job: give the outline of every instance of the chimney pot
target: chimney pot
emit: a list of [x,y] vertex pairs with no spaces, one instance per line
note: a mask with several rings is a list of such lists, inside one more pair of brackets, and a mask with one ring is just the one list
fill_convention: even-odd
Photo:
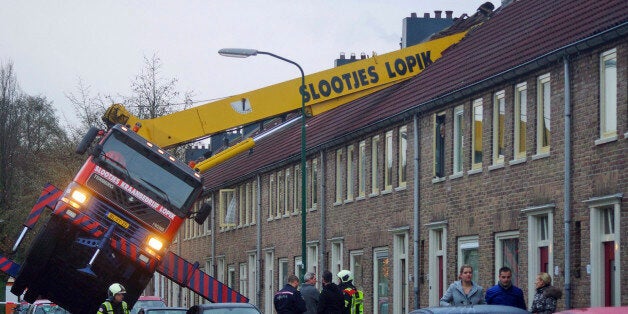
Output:
[[360,58],[361,59],[366,59],[366,54],[363,52],[362,51]]
[[355,60],[356,58],[356,57],[355,53],[351,53],[351,60]]
[[424,13],[424,18],[430,18],[430,13]]
[[441,17],[442,11],[440,10],[436,10],[434,11],[435,13],[435,17],[436,19],[440,19]]
[[340,54],[340,59],[343,60],[345,59],[345,54],[346,53],[342,52]]
[[446,13],[446,17],[447,19],[451,19],[453,15],[453,11],[449,10],[444,12]]
[[416,12],[412,12],[410,17],[413,18],[417,18],[417,13]]

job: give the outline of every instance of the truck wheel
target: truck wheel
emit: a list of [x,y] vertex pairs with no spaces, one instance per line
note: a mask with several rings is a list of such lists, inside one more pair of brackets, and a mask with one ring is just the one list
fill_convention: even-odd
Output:
[[11,292],[16,295],[21,295],[24,289],[34,284],[39,276],[45,269],[49,263],[48,263],[55,250],[57,242],[63,235],[63,222],[61,218],[55,216],[51,216],[43,230],[37,236],[35,240],[31,245],[29,249],[26,257],[11,289]]
[[77,147],[75,151],[77,154],[82,155],[86,152],[97,135],[99,130],[98,128],[92,126],[86,133]]

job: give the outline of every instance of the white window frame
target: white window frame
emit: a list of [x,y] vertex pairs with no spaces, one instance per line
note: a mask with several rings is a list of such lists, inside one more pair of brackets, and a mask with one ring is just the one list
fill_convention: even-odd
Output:
[[343,239],[335,239],[331,241],[330,261],[330,265],[329,267],[332,274],[336,274],[343,269]]
[[258,304],[257,299],[258,298],[257,293],[253,293],[256,289],[257,267],[257,262],[256,264],[257,256],[255,253],[248,253],[248,271],[247,275],[248,279],[247,286],[251,303]]
[[[551,145],[551,78],[550,73],[548,73],[538,77],[537,82],[537,119],[536,136],[537,134],[536,143],[537,155],[542,155],[549,154]],[[543,144],[544,129],[545,123],[545,116],[546,112],[550,115],[547,117],[549,125],[547,127],[548,133],[547,145]],[[546,82],[548,87],[547,92],[544,87]]]
[[366,141],[363,140],[359,142],[358,172],[358,198],[364,198],[366,194]]
[[300,165],[294,167],[294,171],[293,192],[293,200],[294,204],[293,205],[295,214],[300,212],[301,208],[301,200],[302,196],[301,191],[301,186],[302,182],[301,176]]
[[[515,85],[514,110],[514,130],[513,159],[517,161],[523,161],[526,159],[527,149],[527,136],[526,131],[528,127],[527,104],[527,82],[523,82]],[[521,130],[522,120],[525,125],[525,129]],[[523,151],[519,150],[523,147]],[[524,143],[521,143],[522,139]]]
[[278,218],[286,215],[287,210],[285,208],[287,204],[286,203],[285,183],[283,173],[283,171],[278,171],[277,174],[277,192],[276,190],[277,195],[276,200],[277,200],[276,217]]
[[480,274],[479,269],[479,235],[472,235],[470,236],[462,236],[458,238],[458,242],[457,253],[458,258],[456,271],[457,273],[461,266],[465,264],[463,260],[463,251],[468,250],[478,250],[478,266],[473,267],[473,276],[472,280],[475,282],[481,282],[479,274]]
[[[473,101],[472,110],[471,114],[472,114],[471,124],[472,124],[471,152],[471,170],[481,170],[484,158],[483,145],[483,129],[484,127],[483,100],[484,99],[480,98]],[[478,140],[481,142],[478,144],[482,147],[481,151],[482,159],[478,162],[475,155],[475,147]],[[476,127],[476,117],[477,113],[476,108],[480,109],[479,113],[480,115],[480,125],[479,134],[477,133],[478,131]]]
[[[235,213],[231,212],[229,208],[235,198],[235,189],[222,189],[219,191],[220,209],[220,226],[221,230],[231,228],[236,226],[235,221],[235,217],[233,217],[234,221],[231,223],[229,215],[235,215]],[[235,208],[232,209],[235,211]]]
[[398,137],[398,187],[406,187],[407,183],[407,162],[408,140],[408,135],[407,126],[402,126],[399,128]]
[[334,205],[342,204],[343,199],[343,192],[344,188],[343,183],[343,177],[344,173],[343,164],[344,166],[343,157],[343,149],[341,148],[336,150],[335,177],[335,184],[336,182],[335,191],[335,200]]
[[268,213],[268,220],[272,220],[275,216],[276,212],[275,207],[276,188],[275,187],[275,178],[274,174],[271,174],[269,178],[269,185],[268,194],[269,198]]
[[[493,103],[493,121],[492,125],[493,129],[492,160],[493,165],[504,164],[505,140],[505,114],[506,108],[505,95],[505,91],[501,90],[494,94]],[[499,152],[501,147],[501,153]]]
[[311,165],[310,188],[311,194],[310,196],[311,200],[311,204],[310,209],[313,210],[317,209],[318,204],[319,180],[319,175],[318,160],[319,159],[315,158],[311,160]]
[[380,142],[379,135],[377,135],[372,137],[371,146],[371,195],[373,196],[378,195],[380,191],[379,174],[379,144]]
[[465,106],[461,105],[454,108],[453,123],[453,151],[452,176],[459,176],[463,174],[464,168],[464,107]]
[[307,246],[307,268],[306,272],[312,272],[316,274],[318,274],[318,252],[319,254],[318,247],[318,243],[316,242],[314,243],[308,243]]
[[393,132],[394,131],[390,130],[385,133],[385,149],[384,153],[385,155],[384,162],[385,160],[384,169],[384,191],[388,192],[392,190],[393,186],[393,143]]
[[[618,107],[617,98],[618,90],[617,85],[618,81],[617,62],[617,49],[614,48],[609,50],[602,52],[600,56],[600,92],[599,96],[600,100],[600,112],[599,116],[600,120],[600,130],[598,143],[603,141],[601,140],[612,140],[617,138],[617,111]],[[607,82],[607,74],[613,74],[608,72],[605,66],[605,62],[615,60],[614,78],[614,82]]]
[[364,254],[363,250],[355,250],[350,252],[350,270],[354,276],[354,284],[358,289],[363,290],[364,279],[363,274],[364,268]]
[[243,295],[247,297],[249,296],[248,287],[248,264],[246,263],[240,263],[239,266],[239,292]]
[[355,174],[354,169],[355,149],[354,145],[347,146],[346,170],[346,196],[345,201],[350,201],[354,200],[355,190],[354,192],[355,186],[354,182]]
[[292,213],[291,207],[291,203],[292,205],[291,199],[293,195],[293,191],[291,191],[292,187],[291,176],[290,168],[286,168],[288,169],[285,169],[284,180],[284,216],[288,216]]
[[[621,302],[622,286],[621,287],[623,273],[621,267],[621,234],[625,232],[621,228],[621,205],[624,194],[615,194],[606,196],[593,198],[585,201],[590,211],[590,262],[591,275],[590,282],[590,292],[591,306],[604,306],[605,294],[604,289],[600,289],[600,283],[604,281],[603,262],[604,251],[602,243],[608,241],[614,241],[615,245],[614,276],[611,280],[613,281],[613,289],[614,295],[610,297],[614,302],[613,306],[620,306]],[[614,234],[604,234],[602,227],[602,210],[612,206],[614,217]]]
[[[520,238],[519,231],[508,231],[506,232],[500,232],[495,234],[495,265],[494,276],[495,274],[494,282],[497,283],[499,279],[499,269],[504,266],[504,262],[502,254],[504,248],[502,240],[515,239]],[[518,257],[519,259],[519,264],[521,264],[521,253]],[[521,241],[518,242],[521,244]]]
[[[386,258],[390,259],[388,249],[387,247],[379,247],[373,249],[373,261],[372,265],[373,269],[373,300],[372,300],[375,305],[373,308],[373,314],[379,314],[378,297],[379,299],[379,275],[378,266],[377,262],[379,257]],[[387,294],[390,296],[391,294],[390,288],[391,278],[389,278],[388,287],[389,290]],[[389,301],[389,306],[388,310],[390,311],[390,306],[392,306],[392,302]]]

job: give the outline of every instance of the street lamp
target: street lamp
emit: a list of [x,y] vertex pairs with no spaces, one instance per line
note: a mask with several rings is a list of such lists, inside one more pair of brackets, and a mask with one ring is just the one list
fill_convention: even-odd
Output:
[[301,95],[301,149],[301,220],[302,226],[301,230],[302,260],[303,267],[300,274],[300,278],[302,281],[307,267],[306,236],[306,121],[305,100],[301,92],[305,90],[305,78],[303,68],[297,63],[288,59],[269,52],[259,51],[254,49],[232,48],[219,49],[219,55],[230,57],[245,58],[251,56],[255,56],[259,54],[265,54],[292,64],[299,68],[301,76],[301,85],[298,93]]

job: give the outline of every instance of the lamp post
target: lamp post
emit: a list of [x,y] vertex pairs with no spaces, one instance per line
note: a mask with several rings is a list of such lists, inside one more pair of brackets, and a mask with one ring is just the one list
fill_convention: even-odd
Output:
[[301,98],[301,157],[301,222],[302,226],[301,231],[302,261],[303,267],[299,275],[301,281],[303,278],[307,268],[306,234],[306,121],[305,100],[301,92],[305,90],[305,78],[303,68],[297,63],[288,59],[269,52],[254,50],[256,49],[230,48],[219,49],[219,54],[223,56],[243,58],[260,54],[268,55],[292,64],[299,68],[301,76],[301,85],[299,91]]

